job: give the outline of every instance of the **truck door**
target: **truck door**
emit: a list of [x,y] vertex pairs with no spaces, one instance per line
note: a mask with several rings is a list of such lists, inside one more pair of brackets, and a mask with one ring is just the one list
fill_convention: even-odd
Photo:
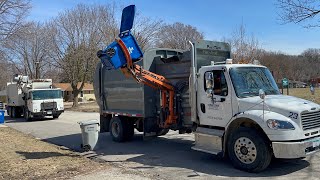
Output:
[[[213,126],[224,127],[229,121],[232,117],[231,94],[231,89],[228,85],[226,78],[225,70],[222,68],[215,70],[210,70],[200,74],[198,90],[198,112],[200,120],[200,125],[208,125]],[[211,78],[214,83],[214,85],[211,93],[209,93],[207,88],[206,81],[208,77],[208,73],[210,73]]]

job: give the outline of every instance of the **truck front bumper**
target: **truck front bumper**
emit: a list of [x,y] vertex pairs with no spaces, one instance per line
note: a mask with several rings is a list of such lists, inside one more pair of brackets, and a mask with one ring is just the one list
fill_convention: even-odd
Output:
[[49,111],[44,111],[33,113],[30,114],[34,117],[41,117],[46,116],[59,115],[65,111],[63,110],[53,110],[51,111],[47,110]]
[[278,158],[286,158],[291,159],[305,157],[312,154],[317,152],[320,151],[320,137],[315,137],[313,138],[296,142],[272,142],[273,152],[275,157]]

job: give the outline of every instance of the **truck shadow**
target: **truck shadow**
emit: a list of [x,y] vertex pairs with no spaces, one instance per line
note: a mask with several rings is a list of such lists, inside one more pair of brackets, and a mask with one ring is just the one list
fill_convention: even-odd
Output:
[[[281,176],[293,173],[297,171],[302,171],[302,174],[305,174],[307,178],[311,176],[312,172],[316,171],[316,167],[314,167],[306,160],[274,160],[271,164],[268,169],[260,173],[249,173],[234,169],[229,160],[221,158],[217,156],[192,150],[193,143],[192,139],[188,140],[183,136],[177,135],[171,136],[170,134],[163,137],[159,137],[149,140],[143,140],[142,134],[135,135],[134,139],[132,141],[124,143],[117,143],[112,141],[108,132],[100,134],[98,143],[95,151],[103,160],[114,163],[129,162],[135,162],[139,164],[131,168],[142,170],[140,171],[149,171],[154,173],[154,167],[181,168],[190,170],[190,173],[185,175],[185,178],[191,177],[200,176],[198,173],[204,173],[210,175],[230,177],[268,177]],[[81,134],[74,134],[72,135],[64,136],[47,139],[45,141],[64,146],[77,151],[81,151],[80,147],[81,141]],[[299,173],[299,180],[303,176]],[[177,169],[172,170],[177,172]]]
[[21,155],[25,157],[27,159],[42,159],[56,157],[64,156],[79,157],[78,155],[72,155],[68,154],[68,155],[56,152],[30,152],[16,151],[16,153]]
[[[27,122],[23,117],[19,118],[11,118],[10,116],[6,116],[4,117],[5,123],[16,123]],[[42,121],[55,120],[55,119],[47,117],[46,117],[42,119],[40,118],[36,118],[31,121],[28,122],[31,122]]]

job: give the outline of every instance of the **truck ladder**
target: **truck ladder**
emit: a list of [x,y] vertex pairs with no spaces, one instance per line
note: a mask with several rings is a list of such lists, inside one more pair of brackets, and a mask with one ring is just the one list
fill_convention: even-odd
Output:
[[[147,85],[148,86],[155,89],[159,89],[161,93],[161,107],[164,113],[168,108],[169,110],[169,114],[170,115],[166,116],[164,124],[161,124],[162,128],[167,128],[171,125],[173,125],[177,123],[177,116],[175,115],[174,106],[175,87],[164,77],[160,75],[156,74],[144,69],[140,66],[136,64],[133,64],[130,54],[126,46],[122,40],[120,39],[116,39],[116,41],[120,47],[122,51],[123,52],[127,62],[126,67],[122,67],[121,70],[126,77],[131,77],[135,79],[138,83]],[[167,103],[167,100],[167,94],[169,94],[169,99]]]

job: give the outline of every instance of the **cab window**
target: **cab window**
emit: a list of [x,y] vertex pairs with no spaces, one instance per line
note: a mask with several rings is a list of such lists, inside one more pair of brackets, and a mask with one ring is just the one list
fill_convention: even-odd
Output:
[[[228,94],[228,88],[225,76],[223,71],[221,70],[215,70],[210,72],[214,73],[213,74],[214,85],[213,92],[214,95],[223,96],[227,96]],[[207,90],[206,87],[204,87],[205,91]],[[203,80],[206,82],[206,79]]]

